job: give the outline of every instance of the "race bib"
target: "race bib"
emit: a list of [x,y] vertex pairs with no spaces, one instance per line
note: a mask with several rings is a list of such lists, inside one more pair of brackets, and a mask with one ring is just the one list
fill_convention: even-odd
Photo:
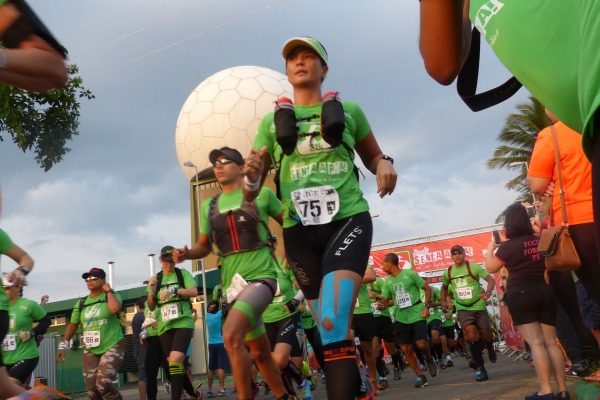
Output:
[[326,224],[332,221],[333,217],[339,212],[339,196],[336,190],[330,185],[301,189],[292,192],[291,197],[297,213],[300,218],[303,225],[317,225]]
[[94,348],[100,346],[100,331],[85,331],[83,335],[82,341],[86,348]]
[[441,317],[441,321],[443,324],[446,320],[445,314],[442,314]]
[[430,315],[433,315],[435,311],[436,310],[432,307],[430,307],[429,310]]
[[161,308],[162,321],[167,321],[169,320],[178,318],[178,314],[179,310],[178,309],[177,304],[166,304],[161,307]]
[[358,297],[357,298],[355,304],[355,308],[359,307],[360,305],[360,303]]
[[457,288],[456,291],[458,298],[464,300],[473,298],[472,297],[472,288],[470,287],[464,287],[462,288]]
[[375,303],[371,303],[371,305],[372,311],[374,315],[378,315],[381,314],[381,310],[378,309],[378,304],[376,301]]
[[16,335],[14,334],[7,334],[4,339],[1,345],[1,350],[4,351],[12,351],[16,350],[16,346],[17,344],[16,339]]
[[413,305],[411,300],[410,297],[409,293],[401,293],[396,295],[396,302],[399,308],[405,308],[409,307]]

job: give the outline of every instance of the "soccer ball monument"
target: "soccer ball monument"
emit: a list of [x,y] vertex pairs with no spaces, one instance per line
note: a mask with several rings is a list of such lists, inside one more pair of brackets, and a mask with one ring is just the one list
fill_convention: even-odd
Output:
[[184,103],[179,115],[176,128],[176,150],[179,164],[189,182],[195,175],[195,169],[182,166],[187,161],[191,161],[201,170],[211,166],[207,157],[212,149],[228,146],[237,149],[245,157],[249,152],[260,121],[263,116],[274,109],[274,101],[282,96],[292,98],[292,89],[285,75],[267,68],[252,66],[240,66],[223,70],[212,75],[197,86]]

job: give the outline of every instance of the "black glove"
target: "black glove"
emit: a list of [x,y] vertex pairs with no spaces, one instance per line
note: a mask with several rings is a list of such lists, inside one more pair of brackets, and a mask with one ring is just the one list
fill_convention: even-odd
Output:
[[287,302],[284,306],[284,307],[287,311],[291,313],[295,311],[299,306],[300,305],[300,301],[294,298],[293,298]]

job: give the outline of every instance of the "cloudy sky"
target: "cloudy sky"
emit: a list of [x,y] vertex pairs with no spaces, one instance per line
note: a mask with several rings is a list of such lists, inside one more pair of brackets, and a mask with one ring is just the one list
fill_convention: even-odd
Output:
[[[505,117],[529,95],[524,89],[506,103],[488,111],[473,113],[459,100],[454,87],[442,87],[426,76],[418,50],[418,1],[377,0],[366,2],[343,1],[199,0],[94,0],[29,0],[33,8],[70,52],[70,62],[78,65],[86,87],[92,90],[97,99],[82,102],[80,135],[68,144],[72,150],[61,163],[46,173],[36,165],[33,155],[20,152],[8,139],[0,143],[0,182],[4,199],[0,224],[37,262],[25,296],[35,299],[46,293],[54,300],[85,290],[80,274],[94,266],[106,267],[107,261],[115,261],[115,281],[119,286],[148,278],[148,253],[157,253],[164,244],[184,245],[190,242],[189,188],[175,152],[175,128],[180,109],[190,93],[204,79],[226,68],[252,64],[285,72],[280,47],[289,36],[310,35],[321,41],[328,51],[330,71],[323,89],[340,91],[343,98],[358,102],[364,109],[383,152],[393,157],[399,177],[396,191],[384,200],[378,198],[372,174],[361,184],[373,211],[381,216],[375,219],[374,243],[408,239],[493,224],[497,215],[518,196],[504,189],[505,182],[517,172],[488,171],[484,163],[492,154]],[[480,87],[487,88],[502,82],[510,76],[487,49],[483,49]],[[12,260],[2,257],[2,271],[13,269]]]

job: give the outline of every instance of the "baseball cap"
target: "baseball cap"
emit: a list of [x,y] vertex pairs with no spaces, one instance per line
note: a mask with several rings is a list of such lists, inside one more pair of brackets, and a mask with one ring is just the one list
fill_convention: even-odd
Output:
[[320,42],[313,38],[306,36],[301,37],[294,37],[287,40],[284,44],[282,48],[282,54],[285,60],[291,51],[295,48],[299,46],[303,46],[308,47],[314,50],[319,56],[326,66],[328,62],[328,55],[324,47]]
[[104,279],[106,278],[106,274],[104,270],[99,268],[91,268],[90,271],[83,274],[82,273],[82,278],[85,279],[86,279],[90,276],[94,276],[99,278]]
[[172,253],[175,247],[168,245],[166,246],[165,246],[161,249],[160,256],[162,261],[172,261]]
[[233,161],[239,165],[244,165],[244,160],[242,156],[238,150],[228,147],[223,147],[221,148],[212,150],[209,155],[209,159],[210,163],[214,165],[219,157],[224,157]]
[[463,253],[464,255],[465,251],[464,248],[460,245],[455,245],[451,248],[450,252],[453,253],[456,251],[459,251]]

